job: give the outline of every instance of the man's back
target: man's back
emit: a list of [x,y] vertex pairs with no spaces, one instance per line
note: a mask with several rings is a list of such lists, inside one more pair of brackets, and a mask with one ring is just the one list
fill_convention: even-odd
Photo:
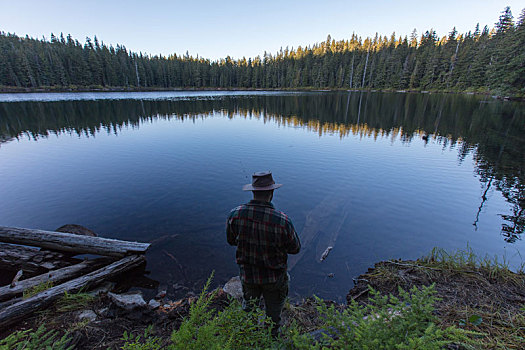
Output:
[[275,209],[270,202],[253,200],[248,203],[240,206],[232,210],[227,220],[227,239],[229,244],[237,246],[236,259],[241,268],[241,277],[245,283],[274,283],[282,273],[286,273],[287,261],[287,254],[297,254],[300,249],[299,239],[292,223],[287,215]]

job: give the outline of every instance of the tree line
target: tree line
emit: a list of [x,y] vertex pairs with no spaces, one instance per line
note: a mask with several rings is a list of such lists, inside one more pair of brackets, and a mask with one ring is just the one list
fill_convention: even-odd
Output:
[[525,95],[525,8],[515,22],[510,7],[505,7],[493,29],[479,27],[460,35],[455,28],[446,36],[439,38],[434,30],[428,30],[419,37],[415,29],[410,36],[398,37],[393,33],[390,37],[378,35],[364,39],[353,34],[350,39],[337,41],[328,36],[326,41],[309,46],[281,50],[273,55],[265,52],[262,57],[235,59],[228,57],[214,61],[190,54],[164,56],[130,52],[123,45],[109,46],[95,38],[86,38],[84,45],[70,35],[51,35],[50,40],[22,37],[0,31],[0,86],[24,88],[188,88],[247,88],[262,89],[327,88],[465,91],[490,91],[503,94]]

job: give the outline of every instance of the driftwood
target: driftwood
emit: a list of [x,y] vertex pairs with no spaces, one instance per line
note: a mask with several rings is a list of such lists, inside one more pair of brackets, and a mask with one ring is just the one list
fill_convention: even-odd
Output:
[[77,260],[75,259],[67,259],[62,253],[45,250],[40,250],[35,248],[20,246],[10,244],[0,243],[0,270],[15,271],[23,270],[25,276],[39,274],[49,270],[60,268],[71,264],[71,260]]
[[67,233],[63,233],[40,230],[0,226],[0,242],[20,244],[40,247],[58,251],[73,252],[77,254],[93,254],[120,257],[132,254],[144,254],[148,248],[150,244],[146,243],[133,242],[97,237],[83,236]]
[[31,314],[46,307],[61,297],[66,292],[74,293],[79,291],[83,288],[88,288],[96,285],[106,280],[131,269],[139,266],[145,262],[145,256],[132,255],[123,258],[109,265],[85,275],[43,291],[34,296],[15,304],[11,305],[0,311],[0,328],[3,328],[14,323]]
[[74,265],[51,271],[45,273],[34,277],[16,282],[14,285],[8,285],[0,288],[0,301],[6,300],[23,294],[24,290],[31,288],[43,283],[50,282],[54,284],[60,283],[92,271],[96,268],[104,264],[110,262],[106,259],[86,260]]

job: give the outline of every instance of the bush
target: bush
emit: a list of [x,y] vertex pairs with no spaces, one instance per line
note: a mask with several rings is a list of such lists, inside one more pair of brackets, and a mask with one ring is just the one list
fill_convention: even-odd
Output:
[[466,336],[467,332],[453,327],[449,327],[443,330],[435,325],[436,318],[433,314],[435,298],[434,285],[420,289],[414,288],[409,292],[399,289],[399,298],[391,295],[387,296],[382,296],[371,288],[369,304],[361,305],[354,301],[340,313],[333,305],[328,307],[319,298],[317,309],[325,321],[325,333],[320,341],[316,342],[308,335],[293,334],[293,341],[296,348],[303,349],[323,349],[328,347],[332,349],[441,349],[448,344],[455,343],[460,343],[467,347],[469,340]]
[[184,320],[179,329],[172,333],[173,349],[244,349],[248,348],[255,349],[263,349],[272,347],[273,341],[271,335],[271,322],[265,317],[264,312],[258,309],[252,312],[245,312],[238,301],[233,301],[226,309],[216,314],[209,307],[217,292],[207,293],[213,274],[208,280],[197,301],[191,306],[188,318]]

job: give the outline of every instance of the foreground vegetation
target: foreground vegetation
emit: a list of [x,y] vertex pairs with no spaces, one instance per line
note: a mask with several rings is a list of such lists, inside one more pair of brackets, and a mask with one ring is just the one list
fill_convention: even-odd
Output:
[[160,338],[148,335],[150,328],[141,336],[124,335],[124,349],[158,349],[162,348],[175,349],[267,349],[271,348],[282,349],[370,349],[440,349],[449,344],[461,344],[468,348],[472,342],[466,335],[475,334],[452,326],[442,329],[436,326],[436,316],[433,316],[435,296],[434,286],[412,289],[410,293],[400,290],[400,298],[392,296],[382,296],[372,289],[369,303],[364,305],[354,302],[344,309],[326,303],[320,299],[316,299],[317,309],[323,326],[317,337],[304,331],[295,319],[283,329],[282,335],[277,339],[271,338],[271,322],[264,317],[264,312],[259,309],[249,313],[243,311],[239,302],[235,301],[222,311],[215,313],[207,308],[216,293],[207,293],[208,282],[198,300],[192,305],[189,315],[182,324],[180,328],[172,333],[169,343],[163,344]]
[[432,29],[420,35],[414,30],[410,37],[384,36],[363,39],[354,34],[350,39],[337,41],[328,36],[326,41],[303,48],[282,50],[274,55],[265,53],[263,57],[235,60],[229,57],[216,61],[187,55],[151,56],[130,52],[123,46],[109,47],[95,37],[82,44],[70,36],[51,36],[50,41],[19,37],[14,34],[0,32],[0,87],[36,88],[99,89],[111,87],[138,88],[258,88],[262,89],[283,88],[345,88],[394,89],[488,92],[525,97],[525,51],[525,12],[522,11],[516,24],[510,8],[506,7],[493,29],[477,27],[468,33],[459,34],[454,27],[448,35],[440,38]]
[[[298,305],[287,304],[284,313],[284,324],[279,338],[271,338],[271,322],[264,317],[264,311],[258,309],[249,313],[243,311],[238,301],[230,299],[224,307],[214,307],[214,301],[222,291],[208,292],[211,277],[198,298],[194,299],[179,326],[169,333],[151,326],[140,332],[133,331],[121,333],[118,347],[128,350],[139,349],[293,349],[441,349],[445,348],[464,349],[521,349],[525,341],[525,309],[524,305],[525,275],[522,267],[518,272],[510,271],[508,265],[495,259],[480,259],[469,249],[451,254],[435,248],[429,255],[416,261],[387,261],[379,263],[366,274],[359,277],[357,286],[349,292],[347,305],[341,305],[315,298]],[[60,338],[58,330],[47,330],[42,323],[36,331],[28,330],[15,332],[0,341],[0,349],[41,349],[43,344],[54,349],[68,349],[75,332],[72,328]],[[67,295],[60,301],[56,312],[82,309],[94,300],[81,293],[77,296]]]

